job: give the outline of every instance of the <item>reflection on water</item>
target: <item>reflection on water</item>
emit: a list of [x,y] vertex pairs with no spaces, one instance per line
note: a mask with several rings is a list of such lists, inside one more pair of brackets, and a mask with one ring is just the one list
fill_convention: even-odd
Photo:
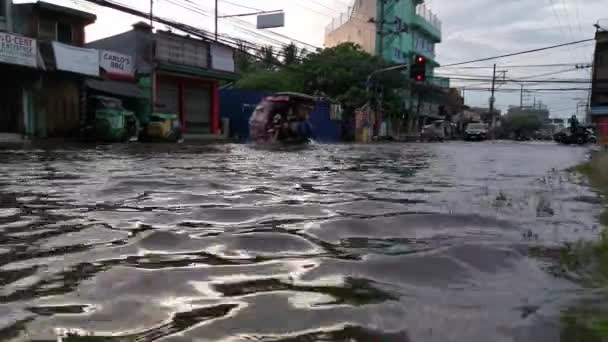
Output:
[[546,144],[453,144],[427,145],[313,146],[306,149],[269,151],[234,145],[204,146],[146,145],[0,150],[0,288],[0,339],[55,341],[58,332],[72,332],[65,340],[84,341],[334,341],[537,341],[576,340],[569,332],[577,323],[560,314],[578,300],[582,291],[577,285],[548,271],[548,261],[529,251],[551,249],[566,241],[596,237],[599,205],[587,188],[563,170],[583,159],[585,151]]

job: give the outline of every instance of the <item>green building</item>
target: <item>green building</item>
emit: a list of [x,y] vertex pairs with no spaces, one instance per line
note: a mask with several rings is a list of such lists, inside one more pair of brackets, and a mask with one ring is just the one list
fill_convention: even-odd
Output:
[[387,61],[397,64],[409,64],[413,62],[416,55],[423,55],[427,61],[426,82],[412,82],[404,85],[403,102],[403,112],[399,117],[385,118],[384,122],[395,131],[417,133],[424,126],[436,120],[449,120],[463,110],[463,100],[456,89],[450,89],[449,78],[434,77],[434,69],[440,66],[436,56],[436,45],[442,42],[442,25],[438,17],[429,10],[423,0],[354,0],[348,10],[336,17],[325,29],[325,47],[333,47],[345,42],[355,43],[368,53],[381,56]]
[[[326,29],[325,38],[325,47],[332,47],[344,42],[352,42],[358,44],[369,53],[382,56],[388,61],[401,64],[411,62],[416,54],[420,54],[426,57],[428,62],[428,77],[432,76],[434,68],[439,66],[435,52],[436,44],[441,43],[442,38],[441,27],[441,22],[426,6],[423,0],[355,0],[349,9],[332,20]],[[440,80],[432,78],[431,81],[443,87],[449,87],[448,79]]]
[[426,57],[429,66],[428,75],[432,75],[434,67],[440,66],[436,59],[435,46],[442,41],[441,21],[426,6],[423,0],[389,0],[387,1],[376,1],[376,32],[375,53],[382,56],[387,60],[397,63],[407,63],[412,61],[415,55],[422,55]]

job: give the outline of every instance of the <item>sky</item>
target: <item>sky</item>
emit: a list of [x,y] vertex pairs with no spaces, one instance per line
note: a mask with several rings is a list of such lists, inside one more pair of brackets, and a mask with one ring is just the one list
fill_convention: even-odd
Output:
[[[437,45],[437,60],[443,65],[593,38],[595,31],[593,25],[601,19],[608,19],[605,0],[425,0],[426,5],[442,20],[443,42]],[[295,41],[301,46],[310,48],[323,46],[325,27],[351,4],[353,0],[219,0],[219,10],[221,14],[236,14],[250,12],[254,9],[267,10],[285,10],[287,26],[277,29],[257,31],[253,25],[256,18],[220,19],[220,33],[242,38],[260,43],[268,41],[267,37],[253,36],[258,33],[271,37],[273,43]],[[594,42],[590,42],[542,52],[471,64],[466,66],[490,66],[497,62],[499,71],[507,71],[506,78],[517,79],[536,75],[568,71],[563,73],[536,77],[536,79],[590,79],[590,69],[571,70],[573,67],[531,68],[508,68],[514,65],[575,63],[592,63]],[[156,15],[169,18],[212,31],[214,0],[154,0],[154,10]],[[97,22],[87,28],[87,40],[94,40],[129,30],[131,24],[142,19],[132,17],[113,10],[100,8],[83,0],[46,0],[95,12],[98,16]],[[542,93],[525,91],[525,104],[531,104],[535,101],[547,104],[554,117],[568,117],[576,112],[577,105],[581,105],[581,113],[589,95],[585,91]],[[465,87],[465,103],[471,106],[488,106],[489,93],[473,90],[466,91],[466,86],[483,87],[488,85],[452,80],[452,87]],[[454,75],[491,77],[493,69],[466,69],[446,68],[437,70],[437,75],[456,76]],[[506,110],[509,105],[520,105],[520,93],[499,91],[496,96],[496,107]],[[149,12],[150,0],[114,0]],[[574,87],[570,85],[549,84],[534,85],[527,84],[526,89],[543,88]],[[519,89],[521,85],[511,83],[499,85],[499,89]],[[273,36],[274,31],[289,38]]]

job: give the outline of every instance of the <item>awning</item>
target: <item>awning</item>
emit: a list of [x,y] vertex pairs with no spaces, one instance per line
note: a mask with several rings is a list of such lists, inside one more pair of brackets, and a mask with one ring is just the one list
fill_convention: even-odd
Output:
[[143,98],[145,97],[141,89],[134,83],[128,82],[124,82],[108,80],[101,80],[88,79],[86,82],[86,86],[91,89],[108,94],[126,97],[139,98]]

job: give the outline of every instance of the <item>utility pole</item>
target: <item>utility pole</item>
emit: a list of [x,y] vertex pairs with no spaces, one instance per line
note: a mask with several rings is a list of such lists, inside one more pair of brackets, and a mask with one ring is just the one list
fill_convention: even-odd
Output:
[[153,29],[153,1],[155,0],[150,0],[150,13],[149,17],[150,23],[150,25]]
[[215,41],[218,41],[218,0],[215,0]]
[[494,106],[495,100],[495,96],[496,76],[496,64],[494,64],[493,69],[492,87],[491,90],[490,106],[491,126],[491,130],[492,128],[491,134],[493,138],[494,133],[493,132],[495,124]]
[[384,31],[385,7],[385,0],[378,0],[380,1],[380,5],[379,16],[377,24],[377,54],[381,57],[383,57],[383,45],[384,41],[383,40],[384,34],[383,29]]
[[523,109],[524,90],[524,84],[521,84],[521,88],[520,101],[520,109]]

